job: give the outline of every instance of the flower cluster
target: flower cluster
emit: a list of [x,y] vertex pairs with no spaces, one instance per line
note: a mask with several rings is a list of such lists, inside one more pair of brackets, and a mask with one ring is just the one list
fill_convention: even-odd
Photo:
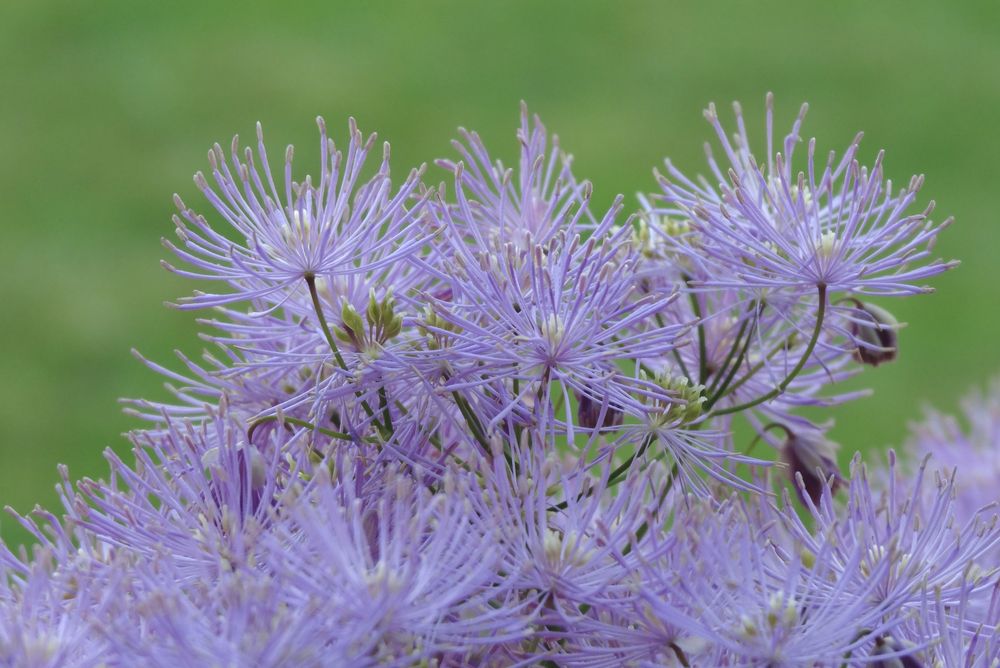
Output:
[[[168,400],[129,400],[127,410],[142,420],[129,459],[108,451],[108,479],[72,481],[62,470],[60,515],[39,510],[18,520],[37,538],[32,550],[0,547],[0,663],[29,666],[994,666],[1000,659],[1000,533],[994,513],[1000,474],[1000,389],[971,406],[972,435],[939,416],[918,431],[905,462],[839,468],[827,424],[803,418],[802,406],[828,408],[865,394],[836,392],[838,381],[897,357],[899,325],[883,301],[928,291],[922,282],[954,265],[929,255],[943,224],[930,221],[933,205],[913,210],[923,178],[897,191],[883,175],[883,155],[862,167],[857,137],[840,157],[818,158],[814,140],[796,154],[805,108],[775,150],[772,100],[767,98],[764,157],[756,157],[739,107],[731,137],[711,106],[706,114],[722,148],[705,177],[689,178],[670,163],[631,216],[620,197],[604,211],[540,121],[522,108],[517,166],[495,162],[478,134],[463,131],[440,188],[424,184],[424,166],[393,182],[388,145],[372,167],[374,141],[350,122],[347,143],[338,148],[320,118],[320,174],[296,178],[291,146],[276,177],[259,126],[255,148],[209,151],[210,174],[194,177],[212,212],[201,215],[178,198],[172,271],[213,286],[177,302],[180,309],[213,309],[204,336],[218,348],[199,361],[182,356],[179,370],[139,357],[168,381]],[[750,444],[735,441],[733,420],[744,420],[757,435]]]

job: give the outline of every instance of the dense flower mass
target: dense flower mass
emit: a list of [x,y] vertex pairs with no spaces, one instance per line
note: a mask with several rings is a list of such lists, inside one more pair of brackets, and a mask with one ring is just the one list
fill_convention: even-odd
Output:
[[[620,196],[604,211],[539,120],[522,107],[514,169],[494,160],[478,134],[462,130],[455,157],[437,161],[449,185],[426,186],[422,166],[394,187],[387,144],[379,164],[365,166],[375,142],[350,123],[347,143],[338,149],[321,119],[319,176],[294,175],[291,147],[276,178],[258,125],[256,149],[210,150],[210,173],[194,178],[212,211],[202,216],[178,198],[173,271],[211,286],[179,301],[181,309],[212,308],[205,337],[218,347],[200,361],[181,356],[181,369],[139,358],[168,381],[169,399],[127,401],[129,412],[141,419],[129,458],[108,450],[108,479],[72,481],[62,469],[60,514],[39,510],[18,519],[37,540],[32,549],[0,547],[0,664],[16,666],[934,666],[995,667],[1000,659],[1000,386],[968,403],[969,432],[937,413],[917,429],[904,454],[841,468],[828,426],[803,417],[801,407],[824,410],[866,394],[837,391],[837,382],[900,356],[899,326],[886,301],[928,291],[923,282],[954,265],[930,256],[941,225],[929,220],[933,204],[915,209],[921,176],[897,192],[884,176],[884,154],[864,168],[855,138],[840,158],[799,150],[805,106],[776,150],[771,96],[767,97],[764,154],[756,153],[738,105],[735,136],[726,134],[713,105],[706,113],[724,157],[709,157],[709,177],[688,177],[668,161],[657,193],[642,197],[632,216]],[[734,441],[737,418],[756,433],[751,443]]]

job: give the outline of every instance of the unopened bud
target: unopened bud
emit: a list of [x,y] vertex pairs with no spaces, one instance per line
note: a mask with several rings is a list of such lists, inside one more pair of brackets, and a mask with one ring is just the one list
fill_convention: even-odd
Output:
[[898,346],[898,338],[897,331],[900,326],[895,317],[885,309],[869,303],[860,303],[859,308],[860,314],[857,320],[852,321],[850,325],[850,332],[855,342],[854,358],[860,363],[876,366],[884,362],[892,361],[896,358]]
[[[801,500],[806,503],[805,494],[815,504],[819,503],[824,487],[829,484],[831,493],[835,493],[843,481],[836,463],[836,452],[839,447],[835,442],[826,439],[822,431],[814,428],[803,429],[794,432],[786,428],[788,436],[781,449],[782,458],[788,466],[793,485]],[[798,483],[799,476],[802,482]]]
[[580,426],[591,429],[598,428],[612,428],[621,425],[623,421],[623,412],[611,402],[599,402],[586,395],[577,393],[578,407],[577,415]]

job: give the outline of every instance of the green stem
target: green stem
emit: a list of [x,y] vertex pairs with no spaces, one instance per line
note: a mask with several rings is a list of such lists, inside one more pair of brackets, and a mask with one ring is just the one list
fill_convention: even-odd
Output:
[[[319,427],[307,421],[287,416],[281,416],[280,422],[311,429],[332,438],[350,441],[354,440],[349,434]],[[248,442],[252,443],[253,435],[257,428],[263,424],[270,422],[279,421],[278,415],[268,415],[256,419],[251,422],[247,432],[247,438]]]
[[386,390],[384,385],[379,388],[378,394],[379,392],[380,407],[383,413],[385,429],[391,434],[394,431],[392,421]]
[[345,371],[349,371],[345,361],[340,352],[324,315],[316,286],[315,277],[313,274],[306,274],[305,278],[310,294],[313,306],[318,320],[325,338],[340,368]]
[[763,395],[743,404],[729,407],[710,413],[709,418],[739,412],[758,405],[780,395],[803,369],[811,356],[821,333],[826,310],[826,285],[822,284],[818,287],[819,303],[814,330],[805,350],[800,360],[792,370],[774,389]]
[[[693,311],[698,321],[697,330],[698,334],[699,356],[699,384],[704,385],[707,379],[708,374],[707,367],[707,350],[705,332],[700,302],[697,293],[691,292],[689,295]],[[686,285],[690,285],[690,280],[686,275],[684,278]]]
[[[683,375],[692,381],[694,380],[691,376],[678,350],[675,348],[671,351]],[[661,314],[657,313],[655,316],[657,323],[660,328],[666,328],[665,322]]]
[[[657,510],[660,509],[671,489],[678,472],[679,466],[676,458],[664,487],[657,501]],[[635,534],[635,542],[638,543],[648,531],[649,527],[648,519],[645,519]],[[629,542],[624,549],[622,554],[626,555],[630,553],[632,548],[632,541]]]
[[[724,396],[727,389],[730,385],[746,357],[757,323],[757,316],[755,316],[753,323],[750,328],[743,343],[738,357],[723,381],[717,388],[710,391],[711,397],[704,408],[705,411],[709,410]],[[743,331],[741,327],[741,336]],[[733,350],[735,350],[735,344]]]
[[[325,317],[316,286],[315,276],[310,273],[304,277],[307,284],[316,316],[326,340],[340,368],[346,372],[350,372],[346,363],[339,350]],[[374,416],[374,412],[366,400],[362,399],[361,406],[383,437],[387,436],[384,432],[384,427]],[[361,392],[354,392],[360,400]]]
[[791,433],[787,427],[780,423],[773,422],[764,426],[751,442],[744,452],[743,455],[749,455],[767,432],[776,429],[780,429],[785,432],[787,438],[791,438]]
[[482,425],[472,410],[467,401],[458,391],[453,391],[452,396],[461,413],[474,437],[489,455],[491,449],[490,444],[486,438]]
[[757,372],[761,370],[766,362],[770,360],[781,350],[790,348],[795,338],[793,333],[783,343],[775,347],[763,358],[750,367],[747,374],[729,388],[727,394],[732,394],[741,387],[754,376]]
[[[605,485],[605,489],[612,487],[618,483],[628,471],[636,460],[643,455],[648,448],[654,442],[654,435],[649,435],[637,451],[630,456],[627,460],[611,472]],[[548,511],[554,511],[563,510],[568,507],[568,501],[563,501],[549,507]],[[593,489],[577,497],[577,502],[593,493]]]

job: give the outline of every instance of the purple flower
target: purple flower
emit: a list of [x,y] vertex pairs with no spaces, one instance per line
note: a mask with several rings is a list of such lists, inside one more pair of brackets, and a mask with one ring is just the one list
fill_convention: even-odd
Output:
[[[51,545],[37,549],[31,562],[15,556],[4,546],[0,545],[0,664],[11,666],[27,666],[42,668],[90,668],[107,659],[108,645],[98,632],[101,623],[117,605],[120,593],[115,577],[110,577],[102,561],[89,559],[80,554],[58,553]],[[121,665],[112,661],[106,665]]]
[[927,288],[914,284],[946,270],[955,264],[927,259],[937,234],[951,221],[936,226],[928,220],[934,204],[917,213],[908,213],[924,180],[915,176],[904,190],[895,195],[891,181],[884,181],[881,152],[870,169],[857,162],[860,134],[838,160],[832,153],[825,162],[816,162],[815,140],[809,140],[803,171],[795,172],[793,154],[807,106],[803,107],[783,145],[783,152],[773,152],[772,97],[767,96],[767,156],[762,162],[753,155],[739,104],[734,105],[738,130],[732,140],[720,123],[713,104],[704,114],[714,128],[728,165],[720,165],[708,151],[709,166],[717,187],[705,179],[693,182],[666,161],[667,175],[660,178],[663,191],[656,213],[688,221],[691,231],[670,237],[680,253],[697,257],[712,274],[700,282],[703,286],[789,290],[808,293],[822,287],[832,292],[898,295],[925,292]]
[[295,492],[285,487],[294,482],[308,461],[304,452],[298,457],[302,464],[287,456],[292,447],[276,433],[263,452],[244,442],[241,428],[220,417],[199,426],[167,423],[167,431],[159,435],[133,434],[135,465],[129,466],[110,449],[105,453],[113,470],[109,481],[82,480],[77,494],[64,493],[69,519],[98,541],[143,558],[153,558],[165,551],[176,564],[175,574],[182,581],[216,577],[218,573],[248,567],[256,561],[261,537],[271,531],[275,520],[274,509],[283,495]]
[[550,151],[546,131],[537,116],[529,117],[527,106],[522,101],[519,127],[517,133],[520,150],[517,172],[504,167],[500,161],[493,161],[478,134],[460,129],[463,141],[451,142],[461,157],[461,161],[439,160],[436,164],[454,174],[456,203],[447,205],[464,235],[482,242],[497,240],[500,244],[511,243],[522,248],[545,243],[561,230],[567,221],[582,216],[589,222],[591,217],[587,208],[590,195],[589,182],[579,183],[570,170],[572,157],[560,150],[557,137],[553,136]]
[[493,528],[473,509],[474,481],[460,473],[445,474],[438,491],[430,491],[408,475],[390,469],[366,491],[358,491],[351,477],[337,483],[322,475],[290,511],[290,522],[270,539],[266,563],[284,578],[285,586],[303,601],[323,600],[319,614],[330,618],[334,626],[360,627],[368,643],[360,659],[400,666],[418,659],[475,657],[488,654],[495,648],[527,636],[528,615],[523,603],[509,599],[511,574],[502,572]]
[[[534,244],[526,251],[509,244],[503,247],[470,249],[460,243],[455,250],[452,300],[433,304],[435,315],[449,327],[427,327],[451,340],[444,352],[457,377],[448,387],[461,392],[488,382],[503,380],[521,383],[520,391],[494,420],[501,419],[529,396],[536,395],[546,404],[557,389],[566,395],[599,393],[622,407],[636,406],[636,400],[628,394],[637,384],[625,377],[615,364],[618,359],[652,357],[668,353],[683,330],[683,325],[656,323],[654,317],[670,302],[670,295],[637,296],[632,255],[622,253],[623,231],[608,233],[615,214],[613,209],[587,241],[563,232],[544,244]],[[568,413],[566,423],[574,422]]]
[[[234,243],[176,197],[175,202],[187,224],[174,217],[182,247],[167,244],[192,270],[168,268],[183,276],[226,282],[232,291],[227,293],[198,294],[181,302],[182,307],[198,308],[248,300],[266,299],[275,306],[280,305],[304,279],[328,275],[349,275],[389,266],[411,253],[425,241],[411,232],[411,225],[420,214],[423,198],[409,209],[406,204],[418,194],[420,170],[414,170],[394,195],[390,183],[388,143],[376,175],[366,183],[360,182],[360,174],[376,136],[363,137],[352,120],[350,124],[350,140],[345,157],[327,136],[325,122],[319,118],[321,169],[317,185],[307,176],[303,182],[292,181],[292,147],[286,151],[283,190],[277,189],[264,147],[262,133],[258,123],[257,167],[252,149],[247,148],[241,160],[237,136],[233,141],[229,165],[218,143],[208,154],[217,191],[200,172],[195,177],[196,184],[226,223],[233,227],[240,239]],[[359,257],[378,252],[378,259],[358,266]]]
[[925,420],[914,428],[905,449],[912,461],[918,462],[931,455],[930,466],[946,474],[957,468],[954,506],[959,519],[966,522],[984,507],[1000,502],[1000,378],[993,382],[985,393],[974,393],[963,399],[963,418],[968,426],[963,428],[958,419],[930,409]]
[[1000,542],[1000,528],[988,512],[978,513],[964,522],[957,518],[953,499],[955,487],[953,479],[939,476],[929,484],[925,479],[925,463],[911,482],[896,472],[895,454],[890,451],[887,489],[881,494],[873,490],[858,456],[853,460],[851,476],[847,484],[847,504],[843,509],[836,507],[828,486],[824,489],[818,504],[807,502],[812,521],[810,528],[790,509],[784,514],[788,531],[812,553],[832,552],[831,567],[835,569],[837,587],[882,609],[899,611],[916,606],[924,589],[937,590],[947,604],[957,603],[964,594],[969,569],[986,576],[997,568],[990,560]]
[[217,580],[197,581],[178,586],[184,576],[164,562],[151,562],[139,566],[133,571],[131,589],[122,593],[130,598],[139,620],[122,617],[115,618],[103,629],[111,655],[121,661],[120,665],[139,665],[164,668],[196,665],[281,667],[292,665],[310,668],[331,665],[372,666],[356,653],[372,643],[363,629],[347,624],[336,625],[333,619],[319,613],[326,602],[321,598],[308,601],[291,601],[281,580],[262,572],[221,573]]
[[[350,124],[350,144],[337,152],[321,121],[321,166],[317,183],[292,181],[290,149],[279,193],[258,132],[258,151],[210,152],[212,175],[195,180],[230,231],[222,233],[178,200],[181,274],[225,284],[181,302],[184,308],[215,307],[205,338],[220,348],[199,361],[181,355],[181,372],[139,359],[167,379],[172,400],[127,402],[149,428],[133,433],[130,459],[108,452],[108,479],[71,482],[65,468],[58,489],[66,518],[39,510],[18,519],[39,543],[31,557],[0,545],[0,663],[16,665],[285,666],[648,666],[991,665],[997,661],[999,528],[994,513],[1000,467],[993,467],[1000,389],[969,404],[970,435],[938,415],[917,431],[911,450],[938,455],[945,472],[923,465],[913,476],[897,474],[894,455],[876,490],[856,457],[849,480],[841,478],[825,428],[795,414],[799,406],[831,407],[863,393],[830,394],[829,385],[896,356],[898,322],[860,294],[901,295],[923,291],[918,282],[951,266],[928,257],[941,226],[909,211],[922,179],[897,194],[882,177],[881,155],[870,170],[857,164],[857,139],[841,158],[817,165],[813,141],[798,174],[792,156],[802,117],[774,155],[769,96],[766,161],[755,159],[737,106],[738,135],[731,141],[709,109],[729,166],[708,159],[716,183],[689,180],[669,164],[661,196],[642,200],[639,215],[619,223],[621,197],[599,221],[589,212],[591,186],[572,177],[569,158],[522,107],[519,163],[513,171],[492,160],[477,134],[462,131],[458,161],[439,161],[454,177],[455,192],[430,195],[416,169],[397,190],[390,183],[388,146],[371,179],[360,176],[373,143]],[[734,442],[737,413],[781,454],[808,516],[801,516],[789,492],[774,500],[760,461]]]

